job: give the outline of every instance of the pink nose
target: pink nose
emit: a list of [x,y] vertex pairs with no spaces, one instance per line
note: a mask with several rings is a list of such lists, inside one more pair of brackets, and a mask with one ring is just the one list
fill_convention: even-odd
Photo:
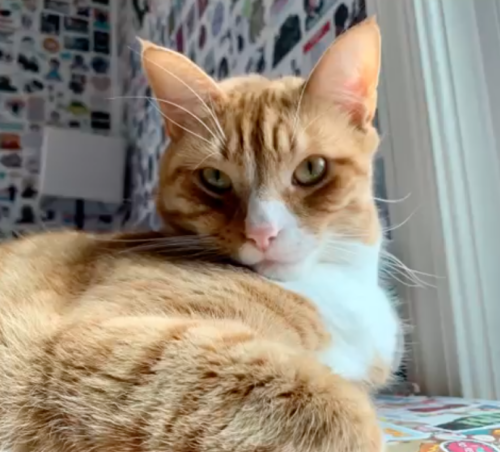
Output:
[[264,225],[248,228],[246,232],[246,237],[253,242],[259,250],[264,251],[268,249],[272,242],[277,236],[279,232],[278,228],[272,225]]

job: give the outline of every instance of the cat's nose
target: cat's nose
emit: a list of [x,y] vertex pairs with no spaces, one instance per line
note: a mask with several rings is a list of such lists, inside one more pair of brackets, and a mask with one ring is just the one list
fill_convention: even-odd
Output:
[[269,224],[251,227],[247,229],[246,233],[246,237],[261,251],[266,251],[270,246],[273,240],[278,236],[279,230],[276,226]]

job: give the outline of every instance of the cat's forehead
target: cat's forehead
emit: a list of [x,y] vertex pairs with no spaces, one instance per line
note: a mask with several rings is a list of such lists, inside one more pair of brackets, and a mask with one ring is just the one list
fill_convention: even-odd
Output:
[[227,110],[223,113],[222,124],[226,137],[226,141],[222,150],[223,156],[228,159],[235,160],[247,165],[266,166],[279,163],[289,158],[291,153],[297,150],[301,135],[295,128],[297,124],[294,120],[298,105],[298,100],[303,80],[293,77],[289,77],[277,80],[269,80],[259,76],[253,76],[233,79],[220,83],[227,96]]

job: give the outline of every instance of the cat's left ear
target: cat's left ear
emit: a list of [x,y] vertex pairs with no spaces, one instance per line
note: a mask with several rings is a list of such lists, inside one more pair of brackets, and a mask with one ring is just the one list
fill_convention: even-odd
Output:
[[149,82],[165,120],[167,131],[171,139],[175,140],[181,137],[186,130],[197,130],[200,126],[199,118],[213,115],[211,109],[214,103],[222,101],[224,96],[216,81],[185,56],[179,53],[139,39],[142,46],[142,63]]
[[381,61],[381,39],[380,30],[374,18],[365,21],[355,26],[336,39],[323,55],[311,74],[307,84],[306,94],[332,101],[338,105],[350,116],[352,121],[357,127],[364,128],[373,121],[377,105],[377,91]]

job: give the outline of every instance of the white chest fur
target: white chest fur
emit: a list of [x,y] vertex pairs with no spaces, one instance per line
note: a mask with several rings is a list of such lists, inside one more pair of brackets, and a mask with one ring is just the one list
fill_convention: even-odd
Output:
[[362,255],[348,264],[319,263],[302,278],[296,281],[279,283],[282,287],[300,294],[311,300],[321,312],[326,327],[332,338],[331,346],[320,354],[319,359],[336,373],[350,380],[359,381],[367,379],[371,366],[380,360],[390,368],[396,359],[400,328],[400,322],[390,299],[380,287],[378,281],[378,250],[360,244],[358,248]]

